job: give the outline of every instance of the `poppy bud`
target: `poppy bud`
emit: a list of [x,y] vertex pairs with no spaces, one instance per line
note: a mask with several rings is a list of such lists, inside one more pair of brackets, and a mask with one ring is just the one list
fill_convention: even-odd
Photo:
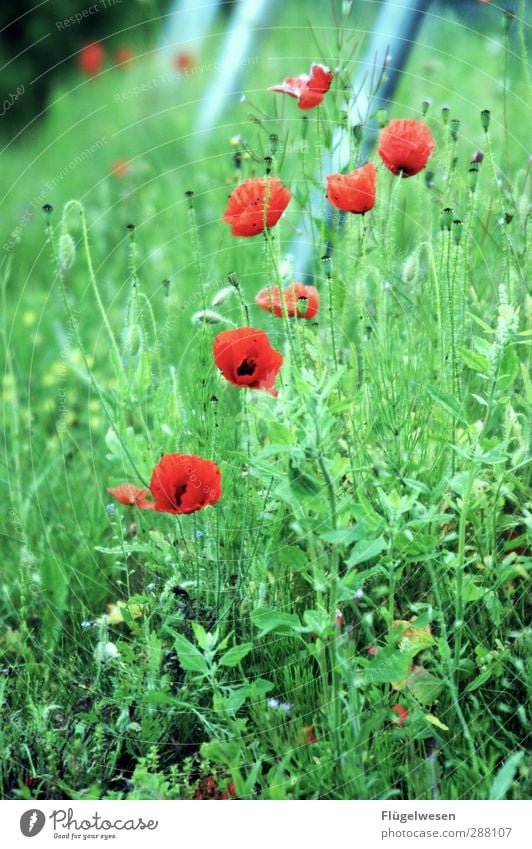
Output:
[[451,137],[454,142],[457,142],[458,139],[458,135],[460,127],[460,120],[455,118],[450,121],[450,131]]
[[477,184],[479,171],[479,167],[473,166],[469,168],[468,175],[469,189],[473,192],[475,191]]
[[491,115],[491,110],[486,109],[481,112],[481,124],[483,129],[487,133],[489,128]]
[[441,110],[442,120],[445,126],[446,124],[447,126],[449,118],[450,110],[448,106],[444,105]]
[[383,109],[379,109],[376,115],[379,128],[383,129],[387,124],[388,121],[387,116],[387,112]]
[[442,230],[445,229],[450,231],[453,220],[453,212],[452,208],[444,208],[441,213],[440,218],[440,226]]
[[76,250],[74,241],[68,233],[64,233],[59,237],[58,248],[58,256],[62,274],[66,273],[72,266],[74,262]]
[[430,101],[426,99],[422,101],[422,106],[421,110],[422,112],[422,116],[425,117],[427,113],[430,106]]
[[453,240],[456,244],[460,243],[462,236],[463,227],[463,223],[460,219],[455,219],[452,223],[452,230]]
[[239,288],[239,282],[237,277],[235,273],[231,272],[227,274],[227,279],[230,285],[234,287],[234,288],[238,290]]
[[403,278],[405,282],[410,283],[414,282],[418,275],[419,271],[419,263],[418,256],[416,252],[414,252],[407,258],[403,266]]
[[471,160],[471,165],[477,164],[479,165],[483,162],[484,156],[484,155],[483,151],[479,150],[478,150],[473,153]]
[[340,609],[336,609],[335,614],[335,623],[339,630],[341,630],[344,622],[344,618],[341,610]]
[[126,352],[132,356],[136,356],[141,350],[143,346],[143,342],[142,331],[138,325],[135,324],[128,327],[126,333]]
[[227,286],[218,291],[213,298],[211,302],[212,306],[218,306],[224,303],[233,294],[234,290],[234,286]]
[[352,129],[353,134],[355,139],[358,143],[361,143],[363,139],[363,125],[361,124],[355,124]]
[[192,319],[192,324],[207,324],[214,325],[225,321],[222,316],[218,313],[214,311],[205,309],[197,312],[193,314]]

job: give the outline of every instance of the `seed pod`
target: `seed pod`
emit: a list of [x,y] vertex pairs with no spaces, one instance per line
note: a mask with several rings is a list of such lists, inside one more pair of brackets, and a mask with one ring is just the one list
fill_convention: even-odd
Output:
[[462,238],[463,223],[460,219],[455,219],[452,223],[452,229],[453,241],[457,244],[459,244]]
[[422,102],[422,107],[421,112],[422,110],[422,116],[425,117],[427,113],[430,106],[430,100],[426,99],[425,98]]
[[478,180],[479,168],[476,166],[471,166],[468,172],[468,178],[469,188],[471,192],[475,192]]
[[454,142],[457,142],[460,126],[460,120],[455,118],[450,121],[450,131],[451,137]]
[[363,125],[361,124],[355,124],[352,129],[353,134],[356,141],[360,144],[363,139]]
[[440,221],[441,230],[445,229],[450,231],[453,220],[453,209],[448,207],[441,210]]
[[383,129],[388,124],[387,111],[384,109],[379,109],[376,115],[379,128]]
[[69,233],[64,233],[59,237],[58,248],[58,256],[62,274],[65,274],[72,266],[75,260],[76,250],[74,241]]
[[481,112],[481,124],[483,129],[487,133],[489,128],[491,115],[491,110],[486,109]]
[[448,106],[444,105],[441,110],[442,120],[444,124],[444,125],[448,125],[450,110]]

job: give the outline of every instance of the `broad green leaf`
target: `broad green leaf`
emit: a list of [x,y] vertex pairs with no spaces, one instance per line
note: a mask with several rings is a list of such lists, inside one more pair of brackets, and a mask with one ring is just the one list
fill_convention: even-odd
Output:
[[407,681],[407,687],[418,701],[422,704],[427,705],[434,702],[443,688],[443,681],[435,677],[423,667],[419,666],[413,669],[409,675]]
[[518,751],[510,756],[499,769],[491,785],[489,797],[490,800],[499,800],[504,799],[514,780],[515,775],[524,757],[524,751]]
[[365,679],[371,683],[390,683],[403,680],[407,676],[411,661],[408,655],[403,654],[396,650],[386,648],[382,648],[364,671]]
[[347,561],[347,566],[352,567],[361,564],[378,556],[386,547],[386,542],[383,536],[379,536],[376,540],[362,540],[355,544]]
[[488,359],[479,353],[462,347],[458,347],[457,352],[468,367],[476,371],[482,372],[486,372],[489,370],[490,366]]
[[289,634],[296,628],[300,626],[299,618],[295,614],[291,614],[266,608],[258,608],[251,613],[251,619],[253,623],[259,630],[258,636],[262,637],[271,632],[285,634]]
[[207,670],[207,663],[205,658],[198,648],[191,643],[181,634],[174,633],[174,645],[181,667],[185,670],[205,674]]
[[455,419],[464,424],[468,423],[464,413],[462,405],[456,397],[444,391],[433,385],[429,384],[427,386],[427,391],[430,397]]
[[227,651],[219,660],[219,663],[224,666],[231,667],[237,666],[250,652],[253,647],[253,643],[245,643],[238,646],[234,646]]

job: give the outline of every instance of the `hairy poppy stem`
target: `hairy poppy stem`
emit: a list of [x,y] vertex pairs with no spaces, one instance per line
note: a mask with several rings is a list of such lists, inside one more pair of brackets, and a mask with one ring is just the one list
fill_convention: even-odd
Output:
[[105,310],[99,291],[94,271],[88,238],[88,230],[83,206],[78,200],[71,200],[65,205],[63,213],[63,219],[66,219],[67,211],[72,207],[77,207],[80,213],[85,256],[89,273],[89,277],[103,324],[108,334],[111,346],[116,355],[118,366],[125,379],[124,367],[121,354]]
[[[127,457],[135,474],[145,487],[148,487],[148,483],[144,479],[137,466],[127,446],[120,435],[119,430],[111,413],[104,395],[94,377],[93,371],[90,366],[78,331],[78,321],[74,315],[68,299],[68,295],[66,290],[59,260],[53,238],[50,222],[48,221],[46,227],[47,236],[51,246],[56,268],[56,272],[72,333],[82,357],[89,380],[95,391],[101,404],[105,414],[119,441],[122,449]],[[79,203],[75,201],[71,203]]]

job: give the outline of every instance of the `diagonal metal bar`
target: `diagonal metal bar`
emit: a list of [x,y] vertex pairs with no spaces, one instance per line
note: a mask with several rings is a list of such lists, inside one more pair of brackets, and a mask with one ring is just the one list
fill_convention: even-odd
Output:
[[[375,120],[369,120],[369,116],[390,100],[394,94],[426,13],[433,0],[385,0],[376,21],[366,56],[352,82],[353,92],[360,92],[350,105],[348,112],[347,128],[338,128],[334,134],[331,147],[332,153],[326,152],[323,163],[324,173],[337,173],[348,167],[350,154],[349,133],[353,125],[364,123],[364,140],[361,150],[361,158],[366,159],[375,144],[377,136],[377,124]],[[289,252],[292,257],[295,280],[309,281],[312,276],[312,262],[316,247],[303,222],[298,235],[292,242]],[[386,77],[374,93],[368,92],[363,93],[367,78],[371,76],[372,69],[379,69],[386,67]],[[309,202],[311,217],[320,219],[324,192],[316,188],[311,192]],[[327,203],[326,220],[329,225],[332,219],[331,208]],[[324,252],[330,253],[333,246],[327,245]]]

